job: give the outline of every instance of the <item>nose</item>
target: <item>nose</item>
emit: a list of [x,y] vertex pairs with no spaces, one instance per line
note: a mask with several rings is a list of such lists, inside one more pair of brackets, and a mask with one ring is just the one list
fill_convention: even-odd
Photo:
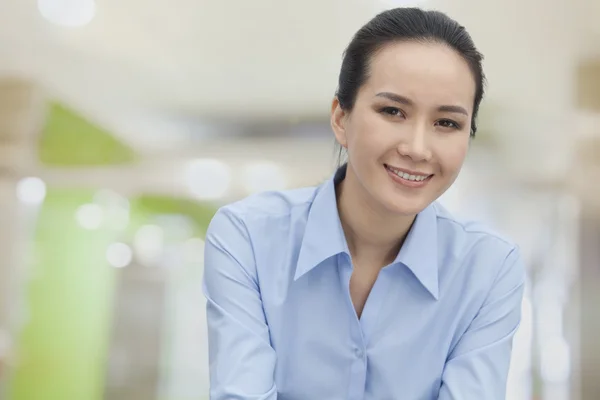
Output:
[[431,159],[432,153],[428,143],[428,130],[425,124],[416,124],[409,134],[405,136],[398,146],[398,152],[403,156],[409,157],[415,162],[427,161]]

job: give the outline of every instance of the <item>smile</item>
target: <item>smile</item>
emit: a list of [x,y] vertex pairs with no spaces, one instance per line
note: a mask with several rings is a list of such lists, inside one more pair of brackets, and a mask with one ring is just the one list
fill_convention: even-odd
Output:
[[433,174],[427,174],[414,171],[401,170],[388,165],[384,165],[388,173],[394,180],[396,182],[409,187],[421,187],[425,185],[433,176]]

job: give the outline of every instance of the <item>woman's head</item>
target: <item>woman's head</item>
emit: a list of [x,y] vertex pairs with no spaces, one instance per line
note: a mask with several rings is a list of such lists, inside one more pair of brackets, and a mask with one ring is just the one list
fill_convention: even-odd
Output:
[[457,177],[466,156],[470,139],[476,132],[476,118],[484,90],[484,74],[482,70],[482,58],[469,35],[463,27],[442,13],[411,8],[397,8],[379,14],[358,31],[345,51],[339,79],[338,90],[332,106],[331,122],[337,141],[348,153],[347,185],[355,195],[367,195],[366,199],[393,212],[408,215],[415,215],[445,192]]

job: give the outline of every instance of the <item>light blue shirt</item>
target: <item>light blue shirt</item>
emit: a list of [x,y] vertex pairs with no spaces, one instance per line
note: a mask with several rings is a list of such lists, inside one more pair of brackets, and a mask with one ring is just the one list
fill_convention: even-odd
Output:
[[478,224],[459,222],[435,202],[418,215],[395,261],[381,270],[359,320],[350,298],[349,287],[352,265],[336,206],[335,184],[344,178],[345,169],[341,168],[335,177],[317,187],[256,195],[222,208],[214,216],[206,235],[204,290],[207,299],[211,400],[504,400],[513,338],[519,324],[525,272],[516,246]]

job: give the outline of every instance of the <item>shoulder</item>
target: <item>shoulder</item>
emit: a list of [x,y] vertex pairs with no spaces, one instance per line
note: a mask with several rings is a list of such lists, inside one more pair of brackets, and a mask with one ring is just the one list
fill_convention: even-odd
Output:
[[271,258],[277,255],[277,250],[285,247],[286,239],[290,234],[290,229],[299,227],[312,203],[316,187],[291,190],[267,192],[250,196],[219,208],[213,217],[208,227],[205,238],[205,271],[214,268],[223,268],[223,265],[217,265],[212,261],[217,254],[225,254],[229,257],[236,260],[235,264],[242,268],[246,275],[258,279],[257,259],[265,254],[269,254]]
[[504,272],[510,272],[516,281],[524,280],[525,272],[519,246],[508,236],[479,221],[456,217],[438,203],[434,203],[434,207],[436,211],[439,247],[444,253],[444,257],[449,263],[455,265],[466,273],[485,281],[484,277],[494,279]]
[[284,222],[292,216],[298,215],[309,209],[319,187],[308,187],[297,189],[265,192],[249,196],[245,198],[219,208],[212,219],[208,229],[207,236],[222,225],[226,225],[232,222],[243,225],[249,230],[255,230],[268,224],[273,224]]
[[433,206],[436,212],[438,235],[447,242],[449,242],[458,248],[465,247],[469,248],[476,247],[497,248],[498,250],[507,254],[518,247],[509,237],[501,233],[480,221],[457,217],[451,213],[439,203],[434,203]]

